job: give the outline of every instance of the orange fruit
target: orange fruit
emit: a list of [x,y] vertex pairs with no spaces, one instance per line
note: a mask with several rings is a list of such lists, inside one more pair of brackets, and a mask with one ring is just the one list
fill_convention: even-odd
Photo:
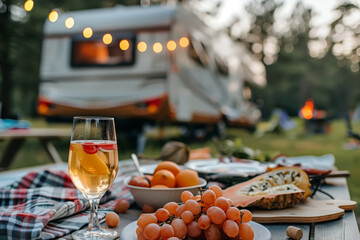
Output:
[[168,170],[163,169],[156,172],[153,176],[153,177],[151,181],[151,186],[160,185],[164,185],[170,188],[174,188],[176,184],[176,180],[174,174]]
[[181,170],[176,176],[176,186],[179,187],[186,187],[190,186],[199,185],[199,177],[197,172],[189,169],[183,169],[185,170]]
[[170,188],[168,186],[164,185],[155,185],[150,188],[155,188],[159,189]]
[[74,152],[75,152],[80,163],[83,168],[90,173],[94,175],[109,175],[110,173],[108,168],[105,162],[104,161],[99,155],[95,154],[87,154],[83,149],[81,144],[72,144],[73,153]]
[[175,162],[167,161],[164,161],[160,162],[157,166],[154,171],[154,175],[157,171],[165,169],[173,173],[174,177],[175,176],[179,173],[181,169],[180,168]]

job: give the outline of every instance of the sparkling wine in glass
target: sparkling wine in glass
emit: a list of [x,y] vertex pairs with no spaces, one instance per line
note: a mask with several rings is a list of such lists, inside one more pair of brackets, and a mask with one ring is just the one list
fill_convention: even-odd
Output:
[[117,174],[118,168],[118,155],[115,126],[113,118],[103,117],[74,117],[71,138],[68,163],[69,172],[72,181],[78,190],[81,191],[85,198],[89,200],[91,213],[88,228],[77,231],[72,234],[73,239],[113,239],[118,237],[118,233],[113,230],[100,227],[97,210],[99,205],[100,199],[109,188],[113,182]]

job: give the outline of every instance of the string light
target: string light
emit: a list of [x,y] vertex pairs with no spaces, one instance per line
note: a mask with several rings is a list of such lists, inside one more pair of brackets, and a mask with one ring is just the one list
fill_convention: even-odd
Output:
[[119,46],[121,50],[126,51],[129,47],[130,45],[128,40],[124,39],[120,41]]
[[[130,45],[129,41],[125,39],[120,41],[119,46],[121,50],[125,51],[129,49]],[[167,51],[172,51],[176,50],[177,46],[176,42],[173,40],[169,40],[166,45]],[[58,11],[54,10],[49,13],[48,19],[52,22],[56,22],[59,16]],[[137,48],[139,52],[145,52],[147,49],[147,45],[145,41],[141,41],[137,43]],[[162,44],[159,42],[154,43],[152,48],[155,53],[159,53],[162,52],[163,48]],[[65,21],[65,27],[69,29],[73,27],[75,23],[74,18],[68,17]],[[91,38],[93,34],[92,28],[86,27],[83,31],[83,36],[86,38]],[[110,44],[113,39],[111,33],[103,34],[103,42],[106,44]],[[189,45],[189,40],[187,37],[183,37],[178,40],[180,46],[184,48]],[[27,0],[24,4],[24,9],[30,12],[34,5],[33,0]]]
[[86,27],[83,31],[83,35],[85,38],[89,38],[93,35],[93,31],[90,27]]
[[139,52],[145,52],[147,49],[147,44],[145,42],[141,41],[140,41],[137,46]]
[[108,45],[109,44],[112,42],[112,35],[108,33],[106,34],[104,34],[103,37],[103,42]]
[[27,0],[24,4],[24,9],[29,12],[30,11],[33,9],[34,5],[34,4],[33,0]]
[[54,22],[56,22],[58,18],[58,12],[55,10],[54,10],[50,12],[48,17],[49,21]]
[[188,46],[189,44],[189,39],[186,37],[182,37],[181,39],[180,37],[179,44],[180,46],[184,48]]
[[69,29],[73,27],[74,25],[74,19],[72,17],[68,17],[65,21],[65,27]]
[[174,51],[176,48],[177,47],[175,41],[171,40],[167,42],[167,49],[170,51]]
[[153,44],[153,51],[156,53],[160,53],[161,52],[163,48],[161,43],[157,42]]

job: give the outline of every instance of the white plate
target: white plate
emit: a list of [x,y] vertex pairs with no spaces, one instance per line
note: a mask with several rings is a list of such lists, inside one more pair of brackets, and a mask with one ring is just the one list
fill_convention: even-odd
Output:
[[335,159],[334,155],[330,154],[325,154],[327,155],[317,156],[303,156],[291,157],[281,156],[277,157],[274,161],[274,163],[279,164],[281,164],[286,166],[288,165],[301,164],[302,167],[306,168],[310,168],[325,170],[332,170],[334,167],[335,163]]
[[[258,223],[252,221],[249,223],[252,228],[254,231],[254,240],[270,240],[271,238],[271,234],[269,230],[264,226]],[[137,222],[135,221],[126,226],[121,232],[120,235],[120,240],[135,240],[137,239],[136,230],[137,226]]]
[[214,174],[225,173],[231,175],[231,174],[236,175],[236,174],[246,176],[253,176],[258,174],[265,173],[267,165],[261,163],[257,161],[249,160],[246,162],[232,162],[226,163],[222,162],[218,159],[205,159],[203,160],[193,160],[186,163],[185,166],[189,168],[204,174]]

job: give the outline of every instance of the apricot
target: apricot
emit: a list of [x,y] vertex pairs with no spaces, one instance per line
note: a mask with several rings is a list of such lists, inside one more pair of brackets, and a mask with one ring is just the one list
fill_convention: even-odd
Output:
[[115,212],[117,212],[119,215],[119,213],[123,213],[127,211],[129,209],[130,205],[128,201],[123,199],[121,200],[116,204],[114,208]]
[[118,215],[119,214],[117,214],[113,212],[108,212],[105,217],[106,222],[109,227],[116,227],[119,223],[120,219]]
[[128,183],[129,185],[141,187],[145,187],[149,188],[150,186],[149,181],[140,176],[133,176]]

